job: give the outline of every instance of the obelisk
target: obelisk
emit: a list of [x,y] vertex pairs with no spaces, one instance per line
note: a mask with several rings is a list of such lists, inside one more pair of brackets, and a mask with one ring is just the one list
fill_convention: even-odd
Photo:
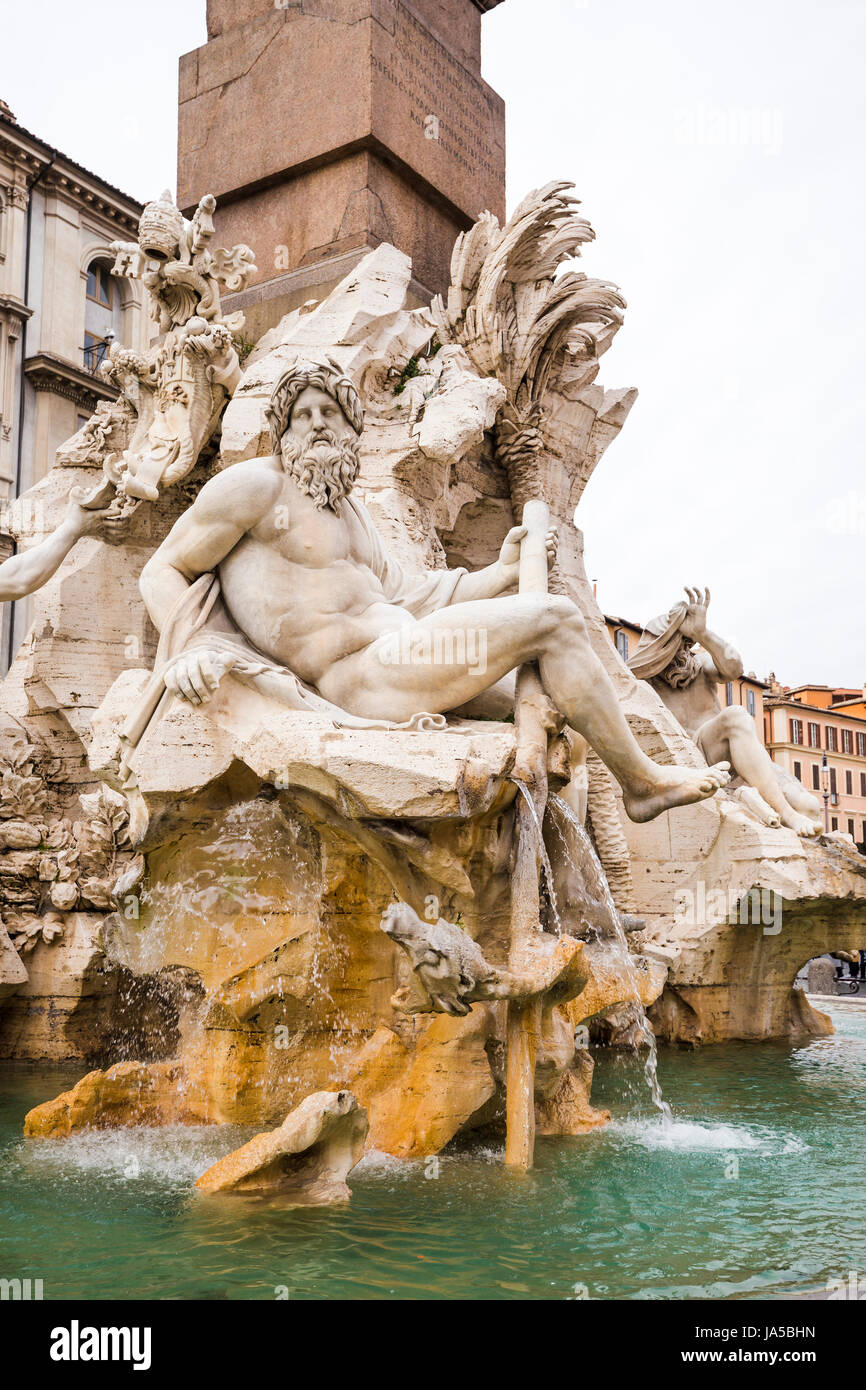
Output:
[[388,240],[411,256],[418,302],[447,287],[450,256],[455,237],[487,209],[504,218],[505,184],[504,103],[481,77],[481,18],[502,0],[207,0],[208,43],[180,59],[178,203],[189,213],[203,194],[211,191],[218,198],[217,227],[221,244],[247,243],[255,250],[258,274],[246,291],[223,298],[227,308],[243,308],[249,335],[255,339],[292,307],[325,294],[370,249]]

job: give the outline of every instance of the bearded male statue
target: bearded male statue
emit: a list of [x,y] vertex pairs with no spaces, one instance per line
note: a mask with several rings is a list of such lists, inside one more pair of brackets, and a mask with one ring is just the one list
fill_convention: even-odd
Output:
[[[335,363],[296,363],[278,380],[268,409],[272,454],[230,466],[207,483],[141,573],[141,593],[161,637],[155,684],[195,705],[206,704],[228,670],[298,708],[325,709],[338,723],[407,725],[421,717],[462,710],[526,662],[537,661],[545,691],[567,723],[585,737],[620,782],[628,815],[638,822],[711,795],[729,780],[725,765],[700,769],[658,765],[643,753],[627,725],[610,681],[589,642],[583,616],[565,596],[516,594],[522,526],[510,529],[496,562],[481,571],[439,570],[408,576],[386,551],[367,511],[352,491],[359,470],[363,412],[358,391]],[[152,703],[132,725],[132,739],[152,712]],[[555,535],[548,536],[549,562],[555,554]],[[469,655],[484,649],[483,662]]]
[[766,823],[787,826],[803,836],[813,836],[821,832],[821,811],[818,801],[807,792],[797,780],[773,762],[759,738],[754,718],[741,705],[720,706],[717,685],[743,676],[743,661],[735,649],[707,628],[707,617],[711,591],[686,588],[687,602],[681,602],[648,624],[629,666],[638,678],[647,680],[710,763],[723,758],[731,765],[732,775],[745,782],[743,801]]

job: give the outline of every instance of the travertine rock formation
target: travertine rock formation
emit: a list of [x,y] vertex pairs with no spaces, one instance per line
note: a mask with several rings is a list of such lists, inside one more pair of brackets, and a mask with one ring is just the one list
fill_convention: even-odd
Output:
[[366,1115],[348,1091],[312,1093],[289,1114],[278,1129],[257,1136],[213,1165],[197,1180],[196,1185],[202,1192],[277,1195],[294,1203],[306,1205],[326,1205],[348,1200],[352,1195],[345,1179],[362,1157],[367,1129]]

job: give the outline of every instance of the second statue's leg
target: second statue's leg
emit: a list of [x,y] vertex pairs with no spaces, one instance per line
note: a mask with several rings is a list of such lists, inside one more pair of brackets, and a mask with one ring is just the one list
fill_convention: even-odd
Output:
[[758,791],[763,799],[780,817],[782,824],[806,837],[820,832],[820,808],[805,814],[788,801],[779,782],[776,766],[758,739],[753,719],[741,706],[732,705],[722,711],[700,730],[700,744],[707,757],[727,754],[735,773]]

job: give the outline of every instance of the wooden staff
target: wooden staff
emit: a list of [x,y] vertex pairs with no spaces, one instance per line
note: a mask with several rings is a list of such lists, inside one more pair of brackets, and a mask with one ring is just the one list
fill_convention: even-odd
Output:
[[[542,826],[547,799],[547,701],[535,662],[521,666],[517,677],[515,711],[516,751],[514,775],[528,787],[538,822],[521,791],[518,799],[516,856],[512,879],[510,969],[520,971],[527,947],[540,930],[539,892],[541,863],[538,827]],[[507,1012],[506,1127],[506,1165],[524,1171],[533,1166],[535,1133],[535,1069],[541,1023],[541,996],[525,1002],[509,1001]],[[550,512],[545,502],[531,499],[524,506],[523,523],[528,530],[520,546],[519,593],[548,593],[547,536]]]

